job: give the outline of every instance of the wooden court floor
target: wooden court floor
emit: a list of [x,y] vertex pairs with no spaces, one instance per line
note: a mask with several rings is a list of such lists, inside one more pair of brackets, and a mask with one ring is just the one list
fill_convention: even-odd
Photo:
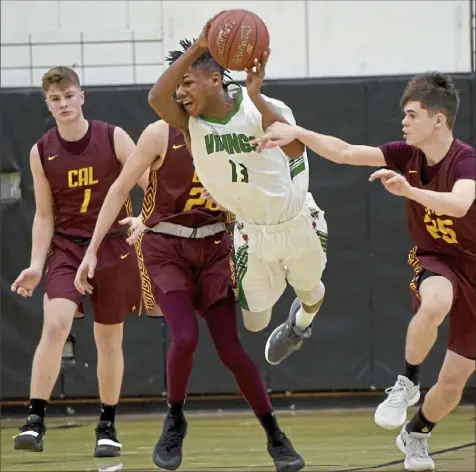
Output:
[[[121,458],[97,460],[93,458],[96,418],[75,416],[49,419],[44,453],[32,453],[13,450],[13,439],[21,420],[2,419],[0,468],[1,472],[26,471],[98,471],[102,472],[158,470],[152,462],[152,450],[160,434],[163,416],[155,413],[148,415],[125,415],[117,417],[117,425],[120,439],[124,447]],[[384,431],[373,423],[373,409],[343,409],[318,411],[278,412],[279,423],[306,461],[305,471],[403,471],[403,457],[394,444],[397,431]],[[226,471],[272,472],[274,468],[266,450],[265,436],[257,422],[250,413],[206,412],[208,413],[188,413],[189,431],[184,444],[184,460],[179,470],[183,472]],[[430,446],[438,471],[475,471],[475,409],[470,407],[461,407],[436,428],[430,440]]]

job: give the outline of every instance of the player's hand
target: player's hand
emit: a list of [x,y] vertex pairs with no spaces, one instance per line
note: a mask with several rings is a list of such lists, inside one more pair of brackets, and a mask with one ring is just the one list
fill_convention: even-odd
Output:
[[37,286],[41,280],[42,275],[42,271],[37,269],[33,267],[29,267],[21,272],[17,279],[13,283],[11,287],[12,291],[24,297],[31,297],[34,290]]
[[285,123],[275,122],[267,128],[264,134],[260,137],[254,139],[249,143],[258,146],[256,150],[257,152],[261,152],[267,148],[275,148],[284,146],[297,139],[298,132],[297,127]]
[[226,11],[227,10],[222,10],[207,21],[200,34],[196,42],[200,48],[207,49],[208,49],[208,34],[212,23],[215,19],[217,17]]
[[138,239],[141,234],[146,230],[146,226],[142,222],[141,216],[136,217],[128,217],[118,222],[122,225],[129,225],[130,235],[126,240],[128,244],[133,245]]
[[371,174],[369,178],[370,182],[380,179],[386,190],[395,195],[399,196],[410,197],[412,190],[412,186],[408,182],[404,176],[394,171],[386,169],[381,169]]
[[265,75],[265,68],[269,58],[270,52],[270,49],[264,52],[262,58],[254,58],[254,65],[251,69],[245,68],[245,71],[247,75],[246,80],[246,86],[248,94],[251,98],[258,96],[260,93],[261,88]]
[[97,254],[87,251],[77,271],[74,281],[74,285],[77,290],[83,295],[87,294],[92,294],[93,288],[91,284],[88,280],[93,278],[95,270],[97,263]]
[[224,211],[224,208],[219,205],[216,201],[206,189],[203,189],[202,194],[202,198],[207,201],[211,201],[213,203],[223,211]]

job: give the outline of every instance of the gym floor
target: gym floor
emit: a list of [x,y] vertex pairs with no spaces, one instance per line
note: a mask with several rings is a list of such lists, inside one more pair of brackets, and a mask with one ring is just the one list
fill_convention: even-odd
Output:
[[[20,418],[1,420],[1,461],[0,468],[2,472],[25,471],[96,471],[100,472],[158,470],[152,462],[152,450],[161,433],[163,414],[152,413],[148,415],[120,414],[116,422],[119,438],[123,445],[121,458],[95,460],[93,454],[97,417],[72,416],[64,418],[50,418],[47,423],[47,430],[44,453],[35,453],[13,450],[13,439],[22,423]],[[281,426],[306,461],[305,471],[403,471],[403,457],[395,445],[395,438],[398,432],[382,430],[373,423],[373,409],[349,409],[289,411],[276,412]],[[275,471],[272,462],[266,451],[265,435],[250,412],[219,412],[187,413],[189,428],[184,445],[184,458],[180,472],[225,471]],[[436,427],[430,440],[430,447],[438,472],[449,471],[475,471],[475,409],[471,406],[462,406]],[[413,415],[414,407],[409,413]]]

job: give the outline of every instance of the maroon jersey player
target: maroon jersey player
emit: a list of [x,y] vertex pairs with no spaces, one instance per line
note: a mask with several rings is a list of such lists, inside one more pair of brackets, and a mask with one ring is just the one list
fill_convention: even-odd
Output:
[[[298,127],[276,124],[258,141],[261,147],[277,146],[297,138],[318,154],[337,163],[386,167],[373,173],[369,180],[380,179],[386,190],[395,195],[406,197],[408,228],[415,245],[409,256],[409,262],[416,272],[410,284],[415,314],[410,323],[407,334],[405,356],[405,369],[389,392],[387,399],[375,411],[375,422],[386,429],[403,426],[396,444],[406,456],[404,465],[407,470],[434,470],[435,464],[428,454],[427,439],[434,426],[458,405],[465,385],[475,369],[476,349],[476,205],[475,200],[476,158],[475,149],[454,137],[452,132],[459,105],[459,95],[450,77],[434,72],[417,75],[408,83],[401,100],[404,117],[402,122],[404,141],[385,144],[379,147],[351,145],[337,138],[318,134]],[[406,424],[407,407],[416,404],[420,398],[419,385],[419,368],[431,349],[437,337],[438,327],[450,313],[450,329],[447,353],[436,384],[430,389],[419,412]]]
[[266,432],[268,439],[268,450],[276,465],[277,470],[297,471],[304,466],[303,460],[294,450],[289,440],[278,427],[266,389],[257,367],[245,351],[238,337],[231,267],[232,240],[226,230],[226,214],[211,201],[203,199],[203,188],[198,178],[182,132],[171,127],[162,120],[147,127],[139,139],[136,152],[110,190],[99,215],[93,238],[75,280],[78,289],[85,292],[91,289],[86,277],[95,268],[97,251],[103,238],[131,188],[146,169],[150,167],[149,183],[143,202],[142,219],[147,228],[140,245],[145,266],[150,277],[150,287],[145,291],[149,310],[157,304],[164,315],[172,340],[167,356],[168,413],[165,419],[162,435],[156,445],[153,456],[155,464],[160,468],[175,470],[182,462],[182,445],[187,429],[183,406],[199,335],[197,313],[204,318],[219,357],[235,378],[240,390],[253,409]]
[[[45,264],[47,265],[43,331],[33,362],[29,414],[28,419],[14,443],[15,449],[42,451],[45,431],[44,419],[46,407],[59,372],[63,348],[74,318],[83,316],[82,294],[74,288],[74,277],[91,238],[101,205],[111,185],[120,173],[122,166],[135,147],[134,142],[125,131],[106,122],[85,120],[82,110],[84,96],[77,74],[67,67],[56,67],[44,74],[42,83],[47,105],[56,123],[32,148],[30,158],[35,193],[36,207],[32,236],[32,250],[30,267],[22,272],[12,286],[12,290],[29,298],[40,281]],[[91,297],[94,315],[94,331],[98,354],[98,378],[102,412],[96,431],[95,456],[118,456],[122,447],[117,438],[114,423],[116,405],[119,399],[124,366],[122,348],[123,321],[128,313],[141,310],[141,281],[136,251],[127,242],[127,226],[121,226],[118,220],[126,218],[132,209],[128,198],[107,234],[105,243],[98,255],[98,269],[92,282],[95,289]]]

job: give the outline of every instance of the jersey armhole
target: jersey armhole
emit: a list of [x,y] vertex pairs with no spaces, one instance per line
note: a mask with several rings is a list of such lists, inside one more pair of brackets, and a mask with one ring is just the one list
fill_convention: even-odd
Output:
[[107,126],[107,130],[108,138],[110,143],[111,149],[115,158],[117,159],[117,156],[115,148],[114,137],[115,125],[108,123]]
[[44,161],[44,149],[43,140],[41,139],[36,143],[38,151],[38,152],[40,159],[41,164],[43,168],[43,170],[45,170]]

